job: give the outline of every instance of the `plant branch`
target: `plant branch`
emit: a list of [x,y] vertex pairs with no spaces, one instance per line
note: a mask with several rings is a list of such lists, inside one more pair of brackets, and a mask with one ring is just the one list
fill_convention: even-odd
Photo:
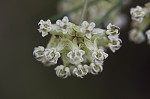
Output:
[[84,0],[84,5],[82,13],[81,18],[79,23],[82,23],[83,19],[84,21],[85,16],[88,3],[88,0]]
[[122,0],[118,0],[118,2],[109,9],[105,15],[96,22],[97,27],[98,26],[103,23],[107,18],[108,20],[109,15],[116,9],[120,7],[122,3]]
[[[84,3],[80,4],[79,6],[75,7],[70,10],[60,14],[55,15],[49,18],[53,21],[57,21],[56,20],[65,16],[72,12],[76,11],[83,7]],[[90,1],[89,2],[89,6],[93,5],[94,4],[99,1],[101,0],[92,0]]]

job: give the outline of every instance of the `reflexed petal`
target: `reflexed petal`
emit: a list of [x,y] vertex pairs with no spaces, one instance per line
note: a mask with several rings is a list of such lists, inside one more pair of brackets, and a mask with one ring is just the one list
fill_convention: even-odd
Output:
[[92,37],[91,33],[87,33],[86,36],[88,39],[91,39],[91,35]]
[[86,21],[83,21],[81,25],[81,26],[86,27],[90,24]]
[[69,22],[69,20],[67,16],[65,16],[62,20],[62,22],[67,23]]

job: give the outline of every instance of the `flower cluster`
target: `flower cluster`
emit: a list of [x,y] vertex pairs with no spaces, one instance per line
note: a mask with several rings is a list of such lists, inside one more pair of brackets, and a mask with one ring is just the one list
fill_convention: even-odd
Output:
[[[45,21],[41,20],[39,23],[39,32],[43,34],[42,35],[43,37],[49,34],[50,33],[51,34],[51,38],[46,48],[42,47],[43,46],[35,47],[33,54],[37,60],[48,66],[56,65],[55,71],[57,76],[62,78],[66,78],[69,76],[73,75],[82,78],[89,73],[93,74],[97,74],[103,70],[103,64],[105,60],[108,56],[109,55],[105,52],[108,47],[113,52],[114,52],[120,48],[121,39],[119,39],[119,27],[118,27],[114,25],[110,24],[107,26],[107,30],[103,29],[97,28],[94,22],[88,23],[87,21],[83,21],[81,25],[77,25],[70,22],[69,21],[68,17],[65,16],[62,20],[57,20],[55,24],[52,24],[50,20]],[[64,63],[61,65],[57,65],[59,64],[58,60],[60,60],[60,63]]]
[[[139,44],[145,41],[146,39],[145,35],[147,35],[148,44],[150,44],[150,41],[149,34],[150,36],[149,31],[148,29],[147,32],[146,30],[150,24],[150,19],[149,21],[150,17],[150,3],[147,3],[146,5],[145,3],[145,7],[137,6],[135,8],[131,8],[130,12],[132,20],[133,20],[132,23],[132,28],[129,33],[129,39],[134,42],[138,44]],[[144,31],[146,31],[145,34],[144,35]]]
[[42,46],[37,46],[39,47],[35,47],[33,54],[38,61],[40,61],[48,66],[53,65],[51,64],[56,64],[58,60],[59,57],[60,59],[60,53],[55,50],[57,49],[53,48],[46,48],[46,49]]
[[111,49],[113,53],[114,52],[120,48],[122,46],[120,45],[122,41],[121,40],[119,37],[119,29],[121,29],[117,26],[111,24],[111,23],[107,26],[107,30],[106,33],[108,36],[109,41],[110,41],[108,45],[108,46],[110,49],[110,51]]

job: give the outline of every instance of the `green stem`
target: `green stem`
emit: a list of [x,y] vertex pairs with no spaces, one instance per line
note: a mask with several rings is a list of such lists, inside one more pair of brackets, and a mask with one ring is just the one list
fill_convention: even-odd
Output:
[[55,37],[57,36],[53,35],[52,35],[48,44],[47,43],[47,48],[53,48],[54,46],[54,48],[58,45],[59,39]]
[[64,66],[69,66],[70,63],[69,62],[67,58],[67,54],[68,53],[64,52],[62,54],[62,59]]
[[79,24],[80,22],[80,25],[85,18],[86,11],[88,3],[88,0],[84,0],[84,5],[81,17]]
[[143,22],[140,24],[140,28],[139,29],[140,31],[144,31],[150,24],[150,14],[149,16],[144,18]]
[[110,8],[105,15],[96,22],[97,27],[98,26],[104,22],[104,21],[108,19],[109,15],[115,10],[121,6],[122,2],[122,0],[118,0],[115,4],[115,5]]

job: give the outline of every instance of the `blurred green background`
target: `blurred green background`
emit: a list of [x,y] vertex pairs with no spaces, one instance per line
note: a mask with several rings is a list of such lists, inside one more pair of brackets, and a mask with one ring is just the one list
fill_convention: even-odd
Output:
[[[97,76],[89,75],[82,79],[74,77],[70,77],[66,79],[62,79],[58,78],[55,74],[54,67],[45,67],[39,62],[35,60],[32,54],[34,47],[40,45],[46,45],[50,37],[51,36],[47,36],[42,38],[41,34],[37,31],[38,27],[37,23],[38,23],[40,19],[44,19],[57,13],[56,7],[58,0],[0,0],[0,99],[150,99],[150,46],[146,42],[142,44],[138,45],[133,43],[128,40],[128,32],[130,29],[130,25],[121,30],[121,38],[123,42],[121,49],[114,54],[110,52],[109,56],[104,65],[104,71]],[[144,6],[142,5],[150,0],[134,0],[126,9],[122,10],[129,15],[128,16],[130,19],[129,11],[130,7],[134,7],[138,5]]]

